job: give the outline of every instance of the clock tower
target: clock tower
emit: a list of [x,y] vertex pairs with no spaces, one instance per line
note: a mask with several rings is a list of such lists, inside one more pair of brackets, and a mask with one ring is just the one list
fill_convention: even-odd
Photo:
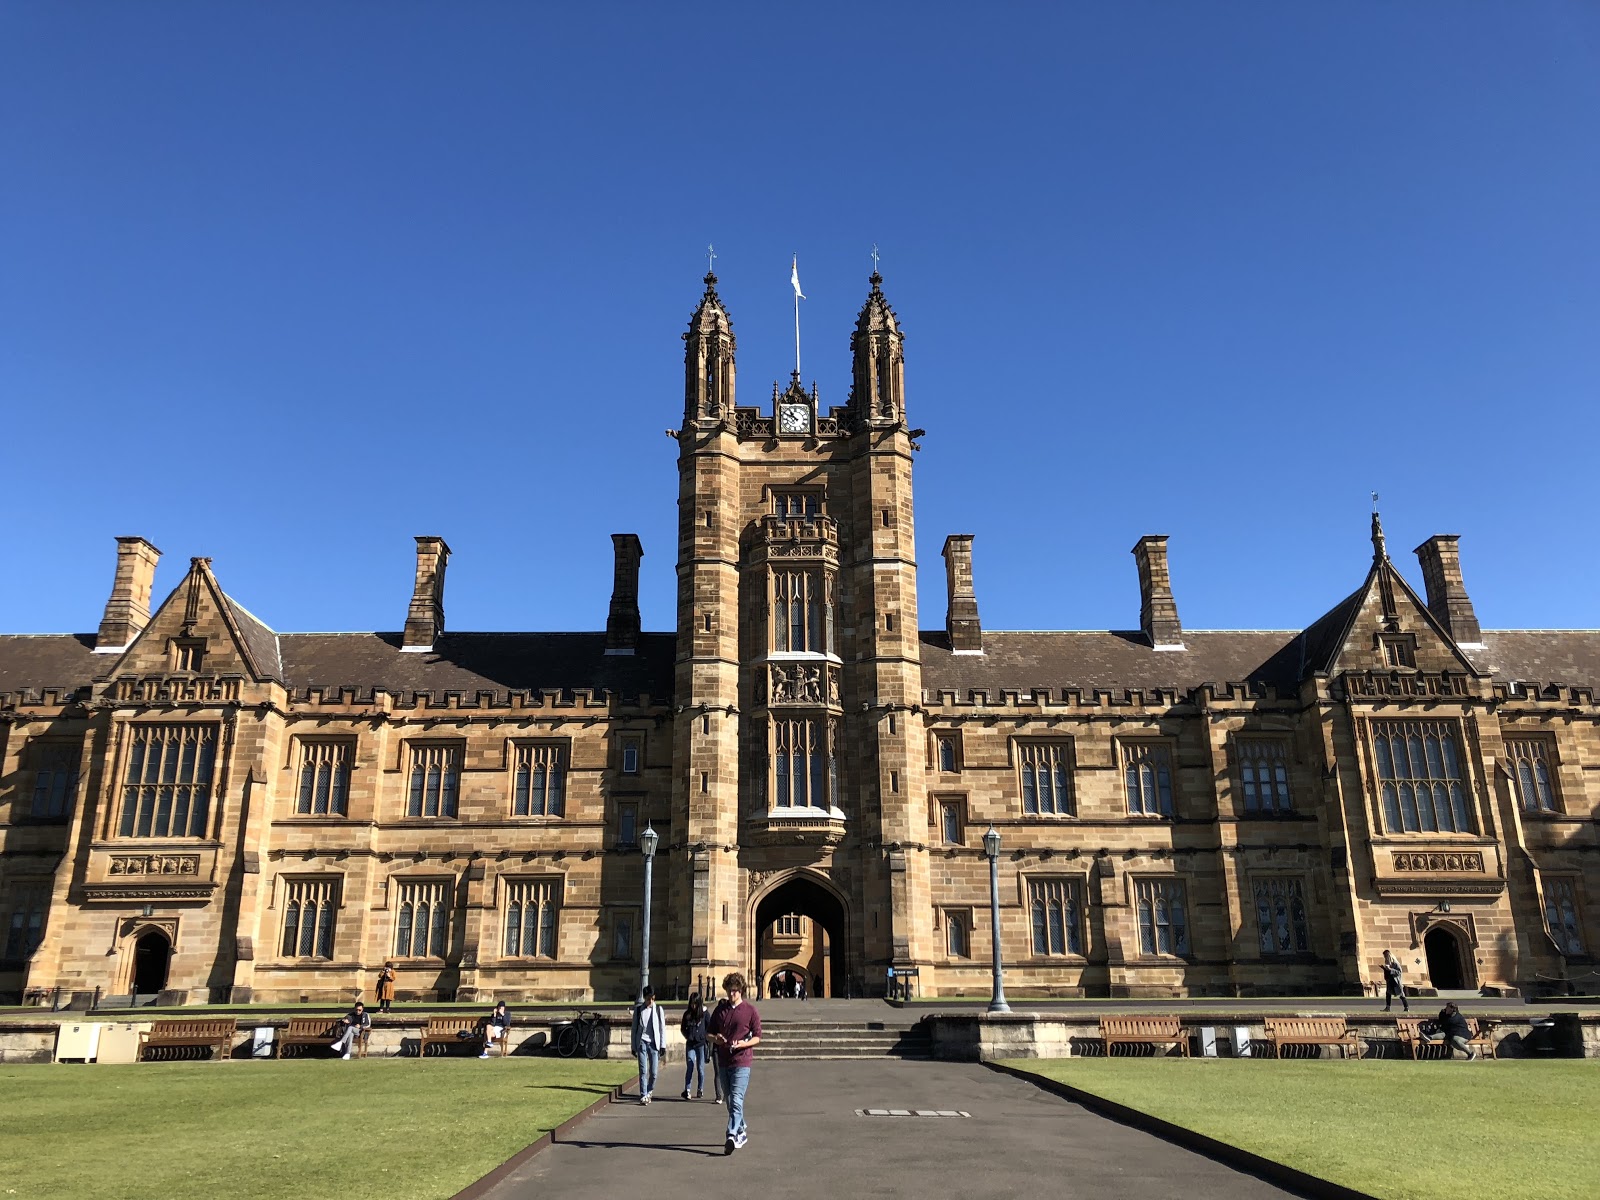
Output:
[[[845,404],[823,408],[815,386],[808,392],[795,371],[786,389],[773,388],[771,414],[734,403],[733,329],[711,274],[686,336],[686,400],[679,444],[680,496],[672,829],[664,851],[676,857],[670,911],[685,917],[668,935],[670,962],[699,985],[735,968],[760,981],[779,967],[809,975],[813,994],[842,995],[882,978],[886,967],[919,966],[930,954],[912,914],[927,914],[930,903],[926,856],[912,851],[926,836],[925,761],[916,598],[910,438],[905,419],[901,330],[875,273],[852,340],[853,384]],[[810,931],[803,951],[782,941],[794,927]]]

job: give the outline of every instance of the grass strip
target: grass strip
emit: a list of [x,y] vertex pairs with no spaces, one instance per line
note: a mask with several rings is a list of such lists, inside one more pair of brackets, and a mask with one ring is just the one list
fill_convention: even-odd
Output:
[[0,1065],[0,1089],[12,1110],[29,1118],[8,1128],[0,1194],[7,1197],[114,1200],[280,1200],[313,1196],[357,1200],[444,1200],[601,1097],[634,1072],[631,1063],[600,1060],[481,1060],[461,1059],[140,1064],[124,1066]]
[[1459,1200],[1467,1196],[1502,1196],[1533,1200],[1592,1200],[1600,1191],[1600,1149],[1594,1137],[1595,1112],[1600,1109],[1600,1063],[1583,1060],[1467,1062],[1238,1060],[1114,1058],[1009,1060],[1008,1067],[1053,1079],[1322,1178],[1388,1200]]

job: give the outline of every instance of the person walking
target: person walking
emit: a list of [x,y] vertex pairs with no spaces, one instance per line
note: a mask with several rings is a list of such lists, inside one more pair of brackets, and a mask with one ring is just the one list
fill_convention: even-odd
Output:
[[392,962],[386,962],[378,976],[376,993],[379,1004],[379,1011],[386,1014],[390,1012],[395,993],[396,971]]
[[366,1036],[371,1027],[371,1018],[362,1001],[356,1001],[352,1008],[342,1019],[343,1028],[338,1039],[334,1042],[332,1048],[344,1060],[350,1060],[352,1056],[351,1051],[356,1042]]
[[639,1066],[640,1084],[639,1105],[650,1105],[657,1077],[661,1052],[665,1046],[665,1027],[662,1009],[656,1002],[653,988],[645,987],[633,1012],[631,1047]]
[[[692,1086],[694,1099],[703,1098],[704,1085],[709,1047],[707,1039],[707,1015],[701,995],[697,991],[692,996],[679,1025],[686,1045],[686,1069],[682,1099],[690,1099]],[[717,1069],[714,1065],[711,1072],[716,1103],[721,1102],[721,1085]]]
[[1391,1011],[1392,1000],[1397,996],[1400,998],[1404,1012],[1410,1012],[1402,980],[1402,965],[1393,955],[1391,951],[1386,949],[1383,953],[1382,969],[1385,989],[1385,1012]]
[[762,1029],[759,1013],[744,997],[746,982],[741,973],[733,972],[723,979],[724,997],[707,1023],[708,1039],[717,1049],[722,1091],[728,1103],[728,1121],[724,1153],[728,1156],[747,1143],[748,1135],[744,1112],[744,1100],[748,1088],[754,1049],[761,1041]]

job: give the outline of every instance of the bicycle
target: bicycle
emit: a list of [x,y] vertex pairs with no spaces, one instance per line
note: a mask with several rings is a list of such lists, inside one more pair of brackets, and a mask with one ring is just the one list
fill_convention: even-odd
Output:
[[581,1047],[586,1058],[595,1059],[603,1057],[609,1038],[608,1024],[604,1013],[596,1012],[580,1012],[576,1018],[561,1029],[557,1036],[555,1048],[561,1057],[572,1057]]

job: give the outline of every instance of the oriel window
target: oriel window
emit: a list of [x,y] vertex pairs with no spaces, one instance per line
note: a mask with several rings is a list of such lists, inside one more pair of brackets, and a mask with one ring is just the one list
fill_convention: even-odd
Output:
[[828,724],[820,719],[776,720],[773,725],[773,795],[776,808],[830,808],[832,791],[836,790],[837,768]]
[[827,579],[821,570],[774,571],[772,578],[772,650],[780,652],[826,653],[830,650],[832,637],[832,614]]

